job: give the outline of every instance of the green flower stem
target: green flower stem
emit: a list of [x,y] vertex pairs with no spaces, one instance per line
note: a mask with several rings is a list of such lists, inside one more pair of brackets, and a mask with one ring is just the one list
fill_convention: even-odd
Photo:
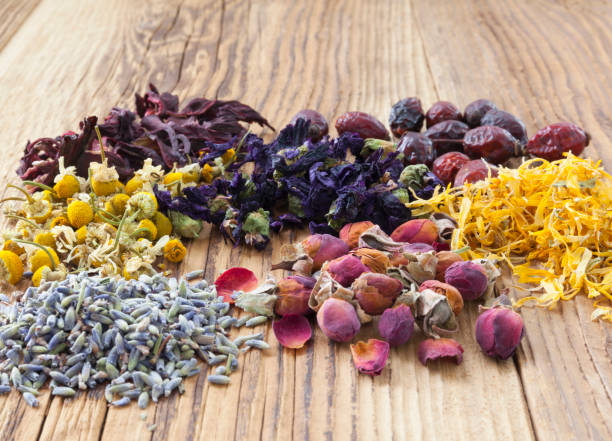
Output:
[[41,183],[33,181],[27,180],[22,181],[23,185],[28,185],[33,186],[49,191],[55,195],[56,194],[55,190],[51,187]]
[[105,164],[106,162],[105,154],[102,139],[98,124],[97,126],[96,124],[95,129],[100,146],[100,152],[102,163]]
[[28,203],[32,204],[34,201],[30,194],[25,190],[22,188],[12,184],[7,184],[7,189],[8,187],[16,189],[21,192],[26,196]]
[[40,228],[41,226],[30,220],[24,217],[12,214],[5,214],[5,217],[10,218],[17,219],[25,222],[35,227],[36,228]]

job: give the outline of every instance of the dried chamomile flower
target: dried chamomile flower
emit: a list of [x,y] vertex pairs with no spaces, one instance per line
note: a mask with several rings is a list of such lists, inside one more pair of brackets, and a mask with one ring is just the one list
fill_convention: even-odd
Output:
[[147,192],[138,192],[131,196],[127,204],[128,209],[133,213],[137,213],[137,219],[151,218],[154,216],[157,210],[158,206],[156,198],[153,193]]
[[180,240],[176,239],[172,239],[166,243],[163,249],[164,257],[171,262],[177,263],[182,261],[186,255],[186,249]]
[[34,241],[34,242],[44,246],[50,247],[55,249],[56,247],[56,243],[54,235],[49,231],[42,231],[35,236]]
[[201,171],[201,166],[197,163],[194,163],[183,166],[176,171],[182,174],[182,181],[184,184],[197,183],[199,179]]
[[63,156],[59,158],[59,174],[54,179],[55,184],[53,189],[57,198],[64,199],[72,196],[76,193],[81,191],[81,185],[79,180],[76,175],[76,168],[73,166],[66,168],[64,166],[64,158]]
[[93,220],[94,214],[92,209],[90,205],[86,202],[79,200],[75,200],[68,205],[67,210],[67,216],[71,224],[75,228],[79,228],[89,223]]
[[147,219],[142,219],[138,224],[135,231],[131,233],[132,237],[142,238],[146,238],[150,241],[154,240],[157,235],[157,229],[155,225],[151,220]]
[[14,285],[22,278],[24,270],[23,264],[18,255],[11,251],[3,250],[0,253],[0,280],[7,282]]
[[57,254],[54,249],[49,247],[45,247],[32,243],[30,243],[39,247],[29,258],[30,271],[34,272],[38,269],[43,266],[48,266],[53,269],[59,264],[59,258]]
[[17,243],[10,239],[3,244],[2,250],[5,250],[10,251],[18,255],[19,256],[25,253],[25,249]]
[[172,224],[168,218],[162,213],[158,211],[155,214],[152,219],[154,220],[157,231],[157,235],[154,239],[158,239],[164,236],[172,234]]
[[53,218],[52,219],[50,223],[50,228],[61,225],[68,226],[70,225],[70,222],[66,215],[61,214]]
[[90,182],[93,192],[98,196],[104,196],[112,194],[117,191],[119,180],[118,182],[119,176],[114,166],[109,167],[106,163],[99,163],[91,162],[90,167],[91,180]]

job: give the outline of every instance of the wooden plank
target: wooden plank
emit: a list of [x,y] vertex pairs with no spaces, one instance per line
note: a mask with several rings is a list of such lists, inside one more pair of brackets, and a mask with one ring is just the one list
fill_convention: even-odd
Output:
[[[608,147],[612,139],[609,117],[612,82],[609,75],[612,63],[605,54],[612,45],[612,34],[607,26],[612,8],[605,2],[576,3],[570,2],[458,2],[451,8],[447,2],[435,1],[426,5],[414,2],[416,23],[423,35],[428,60],[436,77],[436,86],[442,97],[463,105],[476,98],[488,97],[509,111],[523,118],[530,134],[546,124],[560,120],[571,120],[586,128],[592,134],[592,142],[584,154],[601,160],[608,171],[612,170],[612,154]],[[518,366],[537,438],[542,440],[581,439],[611,439],[612,423],[608,417],[612,411],[612,369],[609,325],[591,322],[592,302],[582,297],[561,305],[553,311],[522,309],[527,333],[518,353]],[[453,35],[438,23],[452,23]]]
[[23,23],[30,15],[40,2],[40,0],[5,0],[0,5],[0,52],[6,46],[19,29]]

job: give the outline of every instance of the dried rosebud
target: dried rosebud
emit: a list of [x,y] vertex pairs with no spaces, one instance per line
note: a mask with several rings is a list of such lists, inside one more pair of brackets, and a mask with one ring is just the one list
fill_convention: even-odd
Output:
[[310,310],[308,302],[312,290],[316,282],[315,278],[299,275],[292,275],[280,280],[277,285],[278,289],[277,294],[278,298],[276,302],[275,309],[276,314],[283,316],[290,314],[307,314]]
[[397,242],[407,242],[414,243],[418,242],[431,244],[438,239],[438,231],[435,223],[427,219],[412,219],[398,226],[391,234],[391,239]]
[[258,282],[257,278],[253,272],[245,268],[239,267],[235,267],[227,270],[220,275],[214,282],[217,290],[217,294],[224,297],[224,301],[231,303],[235,303],[231,296],[236,291],[241,291],[246,292],[254,290],[258,286]]
[[361,373],[373,376],[379,375],[386,364],[389,353],[389,345],[387,342],[375,339],[370,339],[366,342],[360,341],[355,344],[351,344],[350,347],[354,363],[360,373]]
[[418,348],[418,356],[419,360],[423,365],[427,366],[427,362],[430,360],[436,360],[440,358],[455,358],[456,365],[462,363],[462,355],[464,351],[461,345],[453,339],[445,338],[433,339],[435,338],[430,338],[421,342]]
[[424,291],[425,289],[429,289],[443,295],[447,298],[449,304],[454,314],[457,315],[460,313],[463,308],[464,304],[463,299],[459,291],[454,287],[446,283],[435,280],[427,280],[422,283],[419,288],[419,291]]
[[445,282],[457,288],[461,294],[464,300],[474,300],[482,296],[487,289],[488,285],[488,277],[483,267],[476,263],[469,261],[456,262],[449,266],[445,272]]
[[362,233],[375,225],[369,221],[362,221],[360,222],[350,223],[345,225],[340,231],[339,234],[340,239],[344,241],[348,245],[351,250],[358,247],[359,238]]
[[340,239],[328,234],[316,234],[310,236],[302,241],[301,245],[313,262],[313,270],[317,270],[320,269],[323,263],[344,255],[348,253],[349,249],[346,243]]
[[454,263],[463,261],[463,258],[457,253],[450,251],[440,251],[436,253],[438,260],[436,268],[436,279],[443,282],[445,279],[445,273],[446,269]]
[[273,321],[273,331],[277,339],[282,346],[295,349],[302,348],[306,342],[312,337],[312,330],[308,319],[302,315],[292,314],[284,315],[281,319]]
[[359,258],[363,264],[367,266],[372,272],[381,273],[385,273],[390,264],[390,260],[386,253],[381,251],[369,248],[358,248],[351,251],[351,254]]
[[392,266],[387,269],[387,274],[401,281],[405,287],[409,287],[414,283],[417,285],[427,280],[434,279],[437,260],[434,251],[425,253],[403,253],[392,256]]
[[524,328],[523,321],[520,315],[512,310],[512,307],[504,304],[504,300],[509,303],[506,296],[501,296],[497,302],[493,307],[482,312],[477,319],[475,331],[476,335],[476,339],[483,351],[489,356],[504,360],[513,355],[524,333]]
[[414,306],[415,321],[424,333],[426,335],[430,337],[439,337],[438,332],[443,331],[453,331],[457,329],[457,326],[454,315],[447,298],[443,295],[429,289],[425,289],[412,295]]
[[383,311],[391,306],[395,300],[401,293],[403,286],[400,281],[384,274],[374,273],[364,273],[356,279],[352,285],[352,288],[359,304],[366,313],[376,315],[383,313]]
[[359,330],[361,326],[360,322],[354,307],[347,301],[335,298],[328,298],[321,306],[317,314],[317,323],[325,335],[332,340],[339,342],[347,342],[351,340]]
[[434,247],[432,245],[424,243],[418,242],[414,243],[410,243],[403,246],[402,246],[400,251],[403,252],[415,254],[416,253],[424,253],[432,251],[434,251]]
[[327,269],[331,276],[335,280],[343,286],[347,287],[351,285],[355,279],[357,279],[363,272],[369,272],[369,268],[364,265],[359,258],[351,255],[344,255],[333,260],[327,265]]
[[407,342],[412,336],[414,329],[414,319],[410,307],[404,304],[400,304],[394,307],[386,309],[381,316],[378,325],[378,329],[381,336],[383,338],[393,346],[398,346]]

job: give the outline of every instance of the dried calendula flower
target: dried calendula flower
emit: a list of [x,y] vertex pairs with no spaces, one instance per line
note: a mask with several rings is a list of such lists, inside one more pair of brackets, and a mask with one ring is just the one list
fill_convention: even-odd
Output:
[[294,314],[283,315],[281,319],[274,320],[273,325],[272,324],[274,334],[281,345],[288,348],[297,349],[302,348],[307,341],[312,337],[312,329],[307,318],[302,315]]
[[362,341],[350,345],[353,361],[359,372],[362,373],[373,376],[379,375],[385,366],[388,359],[389,351],[389,343],[375,339],[370,339],[366,342]]
[[163,251],[164,257],[171,262],[177,263],[182,261],[186,254],[186,249],[180,240],[176,239],[169,240],[164,246]]
[[2,250],[0,253],[0,279],[14,285],[22,278],[24,270],[23,264],[18,255],[10,251]]

